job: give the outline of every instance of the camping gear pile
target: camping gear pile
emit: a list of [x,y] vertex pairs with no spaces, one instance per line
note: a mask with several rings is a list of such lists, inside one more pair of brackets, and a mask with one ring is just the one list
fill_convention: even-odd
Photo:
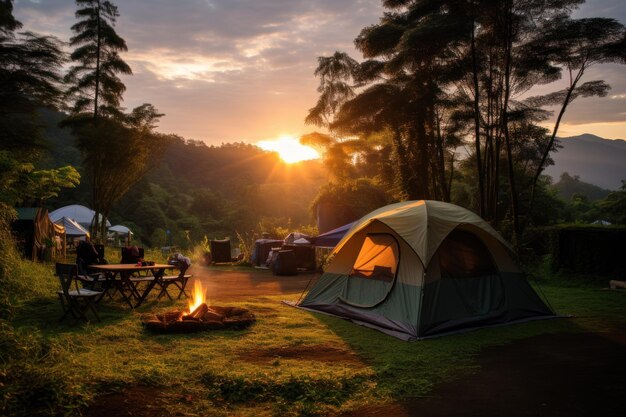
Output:
[[307,234],[297,233],[290,233],[284,240],[270,239],[260,239],[255,241],[255,246],[251,259],[252,264],[257,267],[268,268],[272,270],[275,275],[293,275],[297,274],[299,270],[306,271],[312,271],[316,269],[316,259],[315,248],[311,243],[311,239]]

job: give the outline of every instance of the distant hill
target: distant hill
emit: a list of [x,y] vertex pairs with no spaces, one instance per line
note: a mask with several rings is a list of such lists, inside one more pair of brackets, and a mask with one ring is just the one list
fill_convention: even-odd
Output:
[[611,191],[586,182],[581,181],[578,176],[572,176],[566,172],[560,175],[559,181],[554,184],[554,186],[557,190],[560,196],[566,201],[570,201],[574,195],[581,195],[586,197],[590,201],[595,201],[603,199],[607,197]]
[[[142,241],[153,244],[152,237],[156,229],[170,230],[172,235],[184,236],[188,231],[192,240],[199,241],[205,234],[211,237],[235,236],[235,231],[244,233],[255,230],[260,221],[284,226],[288,223],[293,227],[314,223],[309,207],[321,185],[327,181],[326,171],[320,161],[305,161],[294,164],[286,164],[275,154],[246,143],[229,143],[218,146],[208,146],[201,142],[171,136],[166,152],[160,160],[155,160],[153,169],[142,179],[114,206],[110,219],[114,223],[121,223],[130,227]],[[66,115],[42,109],[41,118],[48,146],[37,168],[49,168],[72,164],[82,171],[80,153],[74,144],[74,139],[69,129],[62,129],[57,125]],[[62,190],[58,197],[46,201],[49,210],[70,204],[91,205],[89,183],[85,176],[77,188]]]
[[559,143],[563,147],[551,155],[556,165],[547,167],[545,174],[552,176],[555,182],[559,181],[561,174],[566,172],[573,176],[579,176],[580,180],[606,189],[615,190],[620,188],[622,180],[626,180],[626,140],[607,140],[591,134],[584,134],[579,136],[560,138]]

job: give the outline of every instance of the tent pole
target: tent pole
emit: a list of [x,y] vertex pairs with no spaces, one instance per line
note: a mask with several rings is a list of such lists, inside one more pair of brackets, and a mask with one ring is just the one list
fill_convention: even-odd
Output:
[[424,289],[426,273],[426,270],[423,264],[424,269],[422,273],[422,281],[420,287],[420,299],[418,313],[416,331],[418,339],[420,336],[420,326],[422,310],[423,307]]

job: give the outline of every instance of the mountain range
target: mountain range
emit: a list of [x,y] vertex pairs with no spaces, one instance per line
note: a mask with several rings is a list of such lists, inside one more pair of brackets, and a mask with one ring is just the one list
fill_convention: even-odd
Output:
[[590,134],[583,134],[578,136],[559,138],[560,149],[550,155],[556,164],[550,166],[545,170],[545,174],[550,175],[557,183],[562,173],[566,172],[572,176],[579,176],[582,181],[593,184],[605,189],[615,190],[621,188],[621,181],[626,179],[626,141],[621,139],[609,140]]

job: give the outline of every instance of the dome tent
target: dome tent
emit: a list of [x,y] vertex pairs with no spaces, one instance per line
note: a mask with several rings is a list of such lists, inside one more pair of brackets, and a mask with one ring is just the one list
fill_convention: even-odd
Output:
[[298,306],[305,309],[336,315],[405,340],[419,339],[493,325],[555,316],[529,285],[514,259],[512,249],[496,231],[477,215],[453,204],[434,201],[408,201],[383,207],[367,215],[355,223],[331,253],[329,263],[324,273]]
[[[49,213],[50,219],[55,223],[63,217],[67,217],[75,221],[88,230],[90,229],[92,221],[95,215],[95,211],[92,210],[87,207],[80,205],[70,205],[55,210]],[[107,219],[106,223],[106,227],[110,227],[111,225]]]

